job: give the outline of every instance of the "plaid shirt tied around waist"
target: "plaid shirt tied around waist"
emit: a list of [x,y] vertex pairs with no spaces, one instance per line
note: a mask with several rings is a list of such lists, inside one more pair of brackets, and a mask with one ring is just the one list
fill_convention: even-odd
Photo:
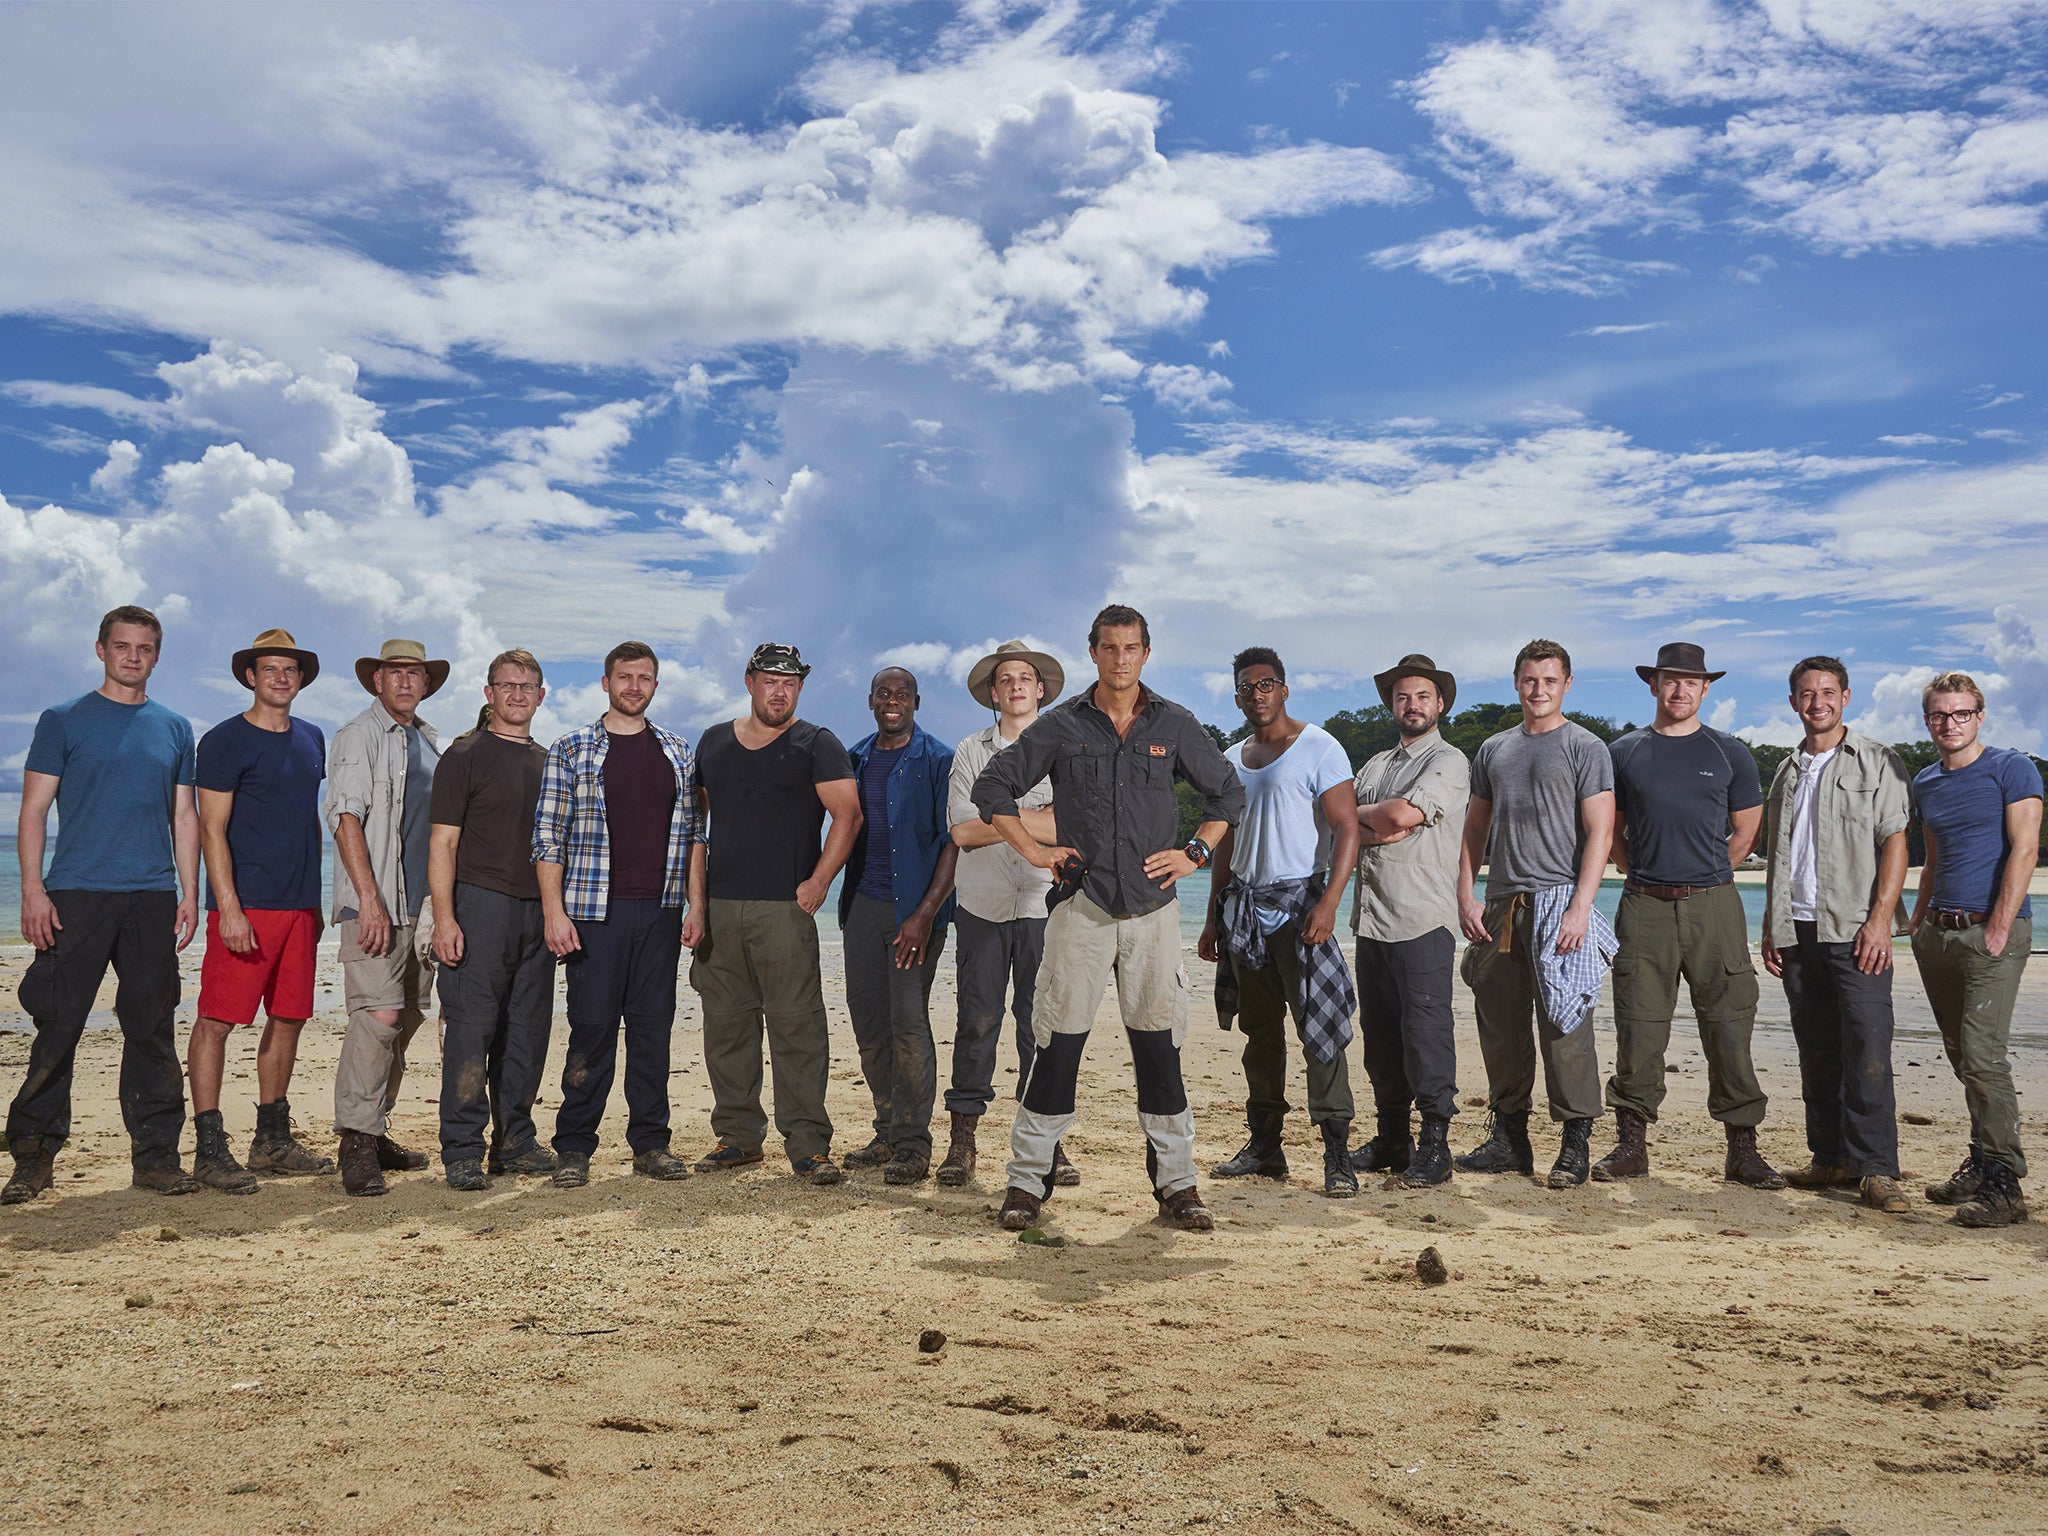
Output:
[[1251,886],[1232,876],[1221,898],[1230,915],[1226,941],[1218,961],[1215,984],[1215,1002],[1221,1027],[1230,1028],[1239,1011],[1238,966],[1259,970],[1271,964],[1267,936],[1258,921],[1257,908],[1280,912],[1296,926],[1293,939],[1300,958],[1298,995],[1292,1000],[1303,1050],[1320,1063],[1336,1060],[1353,1039],[1351,1019],[1356,1007],[1355,985],[1335,936],[1310,946],[1301,939],[1301,924],[1327,888],[1327,874],[1319,873],[1312,877]]
[[1546,1012],[1562,1033],[1570,1033],[1593,1016],[1602,985],[1618,953],[1618,940],[1606,916],[1596,907],[1590,912],[1587,936],[1577,949],[1560,955],[1556,947],[1563,917],[1577,888],[1565,883],[1528,894],[1516,893],[1500,923],[1503,953],[1511,947],[1514,904],[1527,901],[1531,912],[1529,943]]
[[[579,921],[605,921],[610,891],[610,835],[604,791],[603,769],[610,738],[602,719],[561,737],[550,747],[535,815],[532,845],[533,861],[559,863],[564,867],[563,897],[566,914]],[[684,907],[690,845],[705,840],[698,803],[694,755],[683,737],[649,723],[648,727],[674,770],[678,793],[668,832],[662,906]]]

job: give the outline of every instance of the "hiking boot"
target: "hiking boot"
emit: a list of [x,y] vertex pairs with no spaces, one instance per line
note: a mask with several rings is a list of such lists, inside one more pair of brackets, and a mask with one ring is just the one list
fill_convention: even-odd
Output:
[[884,1183],[894,1186],[905,1186],[920,1183],[928,1177],[930,1163],[928,1154],[907,1145],[897,1150],[883,1168]]
[[1068,1158],[1062,1143],[1055,1143],[1051,1175],[1053,1184],[1058,1187],[1077,1187],[1081,1181],[1081,1176],[1078,1169]]
[[174,1160],[133,1168],[131,1183],[133,1187],[171,1196],[185,1195],[199,1191],[203,1186],[184,1170],[179,1161]]
[[1348,1143],[1350,1120],[1330,1120],[1322,1123],[1320,1129],[1324,1145],[1324,1194],[1333,1198],[1355,1198],[1359,1190],[1357,1175],[1351,1164]]
[[552,1174],[558,1166],[558,1160],[553,1151],[536,1143],[519,1153],[509,1157],[494,1156],[488,1162],[488,1172],[494,1175],[504,1174],[525,1175]]
[[1957,1207],[1975,1197],[1983,1181],[1986,1164],[1974,1142],[1955,1172],[1948,1180],[1926,1187],[1925,1196],[1931,1203]]
[[1205,1232],[1214,1229],[1213,1215],[1202,1200],[1196,1187],[1190,1186],[1166,1196],[1157,1197],[1163,1213],[1181,1230]]
[[635,1173],[663,1181],[677,1181],[690,1177],[690,1169],[664,1146],[636,1152],[631,1162]]
[[977,1162],[976,1137],[979,1116],[955,1113],[950,1116],[951,1128],[948,1150],[936,1174],[936,1182],[943,1187],[961,1187],[972,1179]]
[[1649,1171],[1646,1137],[1647,1121],[1631,1110],[1616,1109],[1617,1144],[1590,1169],[1592,1180],[1603,1182],[1646,1176]]
[[225,1130],[221,1111],[217,1109],[195,1115],[196,1148],[191,1176],[208,1187],[224,1193],[239,1195],[256,1193],[259,1180],[233,1158]]
[[11,1144],[15,1171],[0,1190],[0,1206],[27,1203],[52,1187],[54,1158],[62,1143],[62,1137],[16,1137]]
[[589,1181],[589,1157],[572,1154],[558,1154],[556,1168],[552,1176],[553,1187],[560,1189],[570,1189],[586,1187]]
[[1259,1176],[1282,1180],[1288,1176],[1288,1166],[1281,1144],[1281,1134],[1284,1116],[1276,1114],[1248,1116],[1249,1138],[1236,1155],[1211,1169],[1213,1176],[1226,1179],[1248,1176]]
[[759,1146],[749,1149],[721,1140],[712,1151],[699,1158],[693,1166],[696,1172],[710,1172],[731,1171],[761,1163],[764,1154]]
[[466,1192],[488,1191],[492,1186],[492,1180],[485,1171],[483,1163],[479,1158],[457,1159],[445,1167],[445,1181],[449,1189]]
[[1559,1154],[1547,1178],[1548,1188],[1563,1189],[1585,1185],[1589,1174],[1589,1143],[1592,1120],[1588,1118],[1575,1118],[1564,1121]]
[[429,1166],[430,1159],[424,1154],[408,1150],[399,1144],[388,1135],[380,1135],[374,1139],[377,1159],[380,1168],[388,1171],[419,1171]]
[[271,1104],[257,1104],[257,1120],[248,1155],[248,1167],[252,1172],[283,1176],[320,1175],[334,1173],[336,1166],[334,1159],[312,1151],[297,1140],[293,1130],[288,1099],[281,1097]]
[[1867,1175],[1860,1180],[1860,1200],[1865,1206],[1889,1214],[1903,1214],[1910,1210],[1909,1200],[1899,1180],[1883,1175]]
[[377,1153],[377,1138],[363,1132],[344,1130],[339,1133],[340,1173],[345,1193],[350,1196],[380,1196],[387,1192]]
[[1412,1158],[1414,1145],[1410,1129],[1410,1111],[1406,1105],[1397,1112],[1381,1111],[1377,1112],[1377,1130],[1374,1138],[1350,1152],[1351,1167],[1358,1172],[1404,1172]]
[[793,1171],[812,1185],[822,1187],[835,1185],[843,1181],[844,1173],[826,1151],[793,1161]]
[[1786,1179],[1763,1158],[1759,1149],[1755,1127],[1726,1125],[1727,1150],[1724,1167],[1724,1180],[1763,1190],[1780,1190],[1786,1187]]
[[1783,1177],[1790,1187],[1808,1190],[1818,1190],[1858,1186],[1858,1176],[1846,1166],[1825,1160],[1815,1154],[1803,1167],[1785,1170]]
[[848,1167],[866,1168],[883,1166],[894,1156],[893,1146],[878,1133],[866,1146],[846,1154],[843,1160]]
[[1489,1116],[1487,1137],[1472,1151],[1452,1159],[1452,1166],[1459,1172],[1495,1174],[1510,1173],[1534,1175],[1533,1151],[1528,1134],[1529,1111],[1518,1112],[1493,1111]]
[[1956,1207],[1954,1219],[1957,1224],[1973,1228],[1992,1228],[2024,1223],[2029,1217],[2018,1178],[2003,1164],[1985,1159],[1982,1179],[1975,1196]]
[[1043,1201],[1039,1196],[1011,1185],[1006,1189],[1004,1200],[999,1213],[999,1223],[1005,1230],[1021,1232],[1038,1224]]
[[[1444,1117],[1424,1114],[1421,1119],[1421,1129],[1416,1149],[1409,1166],[1401,1176],[1401,1183],[1408,1188],[1433,1187],[1447,1182],[1452,1178],[1453,1164],[1447,1141],[1449,1120]],[[1523,1147],[1527,1146],[1526,1131],[1523,1132]]]

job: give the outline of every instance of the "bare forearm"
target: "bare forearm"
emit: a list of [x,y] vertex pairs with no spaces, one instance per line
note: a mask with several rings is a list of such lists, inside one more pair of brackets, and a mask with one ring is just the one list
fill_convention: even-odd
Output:
[[202,817],[202,842],[207,880],[218,910],[225,916],[241,912],[225,822],[217,823]]
[[958,847],[949,842],[941,848],[932,878],[916,910],[928,918],[937,912],[953,889],[959,853]]
[[827,886],[844,866],[849,857],[861,824],[861,817],[857,813],[851,817],[833,816],[820,858],[813,870],[812,880]]
[[2000,925],[2009,926],[2017,917],[2022,903],[2026,900],[2038,855],[2036,846],[2021,847],[2016,845],[2007,859],[1993,916]]
[[189,799],[190,790],[181,795],[173,820],[174,846],[174,860],[182,894],[188,899],[197,901],[198,892],[200,833],[197,811]]
[[[696,841],[690,847],[686,868],[686,898],[689,910],[699,913],[704,912],[708,898],[707,851],[704,842]],[[560,881],[559,866],[554,866],[557,870],[557,886]]]
[[1872,896],[1871,915],[1882,915],[1887,923],[1891,921],[1901,898],[1908,868],[1907,836],[1902,830],[1886,840],[1880,851],[1879,869]]
[[545,918],[558,919],[566,917],[563,895],[564,885],[564,865],[549,861],[536,861],[534,867]]
[[429,855],[428,884],[438,921],[445,922],[452,918],[454,910],[453,893],[461,828],[437,823],[431,828]]

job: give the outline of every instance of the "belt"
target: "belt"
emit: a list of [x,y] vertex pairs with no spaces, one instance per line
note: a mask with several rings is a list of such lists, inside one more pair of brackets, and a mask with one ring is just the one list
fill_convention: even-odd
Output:
[[1948,930],[1960,930],[1982,925],[1987,921],[1987,914],[1979,912],[1953,911],[1938,910],[1931,914],[1930,921],[1938,928]]
[[1672,902],[1685,900],[1696,894],[1703,894],[1722,888],[1718,885],[1710,886],[1666,885],[1638,881],[1630,877],[1624,886],[1627,891],[1645,895],[1663,901]]

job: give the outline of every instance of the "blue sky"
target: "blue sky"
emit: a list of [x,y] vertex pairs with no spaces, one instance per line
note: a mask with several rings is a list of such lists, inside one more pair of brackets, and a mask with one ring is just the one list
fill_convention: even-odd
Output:
[[431,719],[461,723],[489,654],[522,643],[548,663],[551,729],[594,715],[596,659],[619,637],[649,639],[665,659],[659,713],[688,731],[736,710],[742,657],[756,639],[793,640],[817,663],[805,713],[857,736],[866,676],[887,659],[924,675],[927,725],[952,738],[978,723],[959,679],[992,642],[1024,634],[1082,667],[1087,617],[1114,597],[1152,617],[1155,684],[1222,724],[1231,651],[1277,644],[1306,717],[1370,700],[1370,673],[1417,649],[1458,670],[1465,699],[1504,698],[1513,650],[1536,633],[1572,647],[1581,707],[1641,719],[1647,698],[1631,669],[1667,638],[1697,639],[1729,674],[1709,702],[1716,724],[1785,740],[1784,668],[1814,650],[1847,657],[1870,729],[1916,735],[1917,687],[1936,667],[1965,666],[1988,683],[1993,739],[2039,749],[2048,730],[2041,264],[2048,177],[2048,9],[2038,3],[1830,0],[1616,5],[1531,5],[6,7],[0,37],[14,80],[0,117],[0,587],[0,794],[13,790],[37,709],[93,685],[92,623],[118,601],[158,607],[170,631],[155,693],[203,722],[240,707],[226,655],[277,622],[330,659],[304,711],[333,724],[361,707],[342,661],[411,634],[457,663]]

